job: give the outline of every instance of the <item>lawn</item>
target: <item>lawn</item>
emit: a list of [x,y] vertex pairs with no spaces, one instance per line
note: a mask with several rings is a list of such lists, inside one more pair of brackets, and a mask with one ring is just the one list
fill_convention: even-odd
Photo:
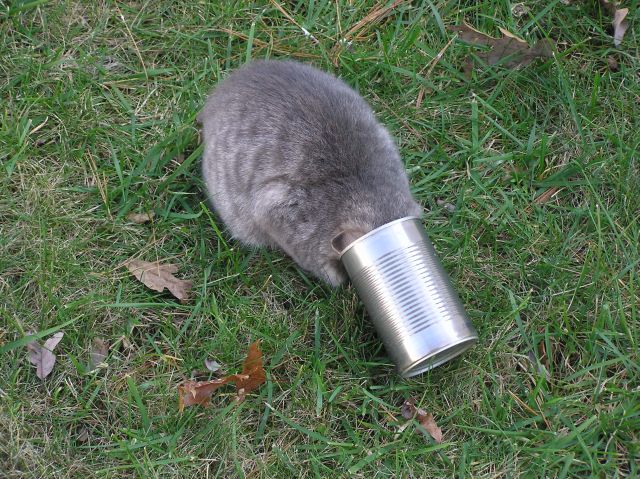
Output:
[[[628,0],[630,26],[620,47],[614,46],[609,16],[593,1],[530,1],[515,7],[507,1],[378,1],[365,0],[257,1],[139,1],[9,0],[0,4],[0,478],[364,477],[369,478],[638,477],[640,448],[640,247],[640,46],[638,2]],[[450,363],[408,381],[396,375],[353,289],[335,290],[308,277],[280,252],[248,249],[234,242],[208,208],[199,175],[198,129],[194,119],[209,90],[230,71],[253,58],[298,58],[339,75],[366,98],[397,140],[417,199],[424,205],[424,224],[481,337],[476,347]],[[229,374],[240,370],[249,342],[260,339],[268,382],[237,405],[232,388],[218,390],[211,407],[178,410],[177,384],[205,370],[204,359],[216,359]],[[501,27],[530,42],[549,37],[555,54],[516,69],[477,62],[470,77],[463,72],[466,57],[481,50],[460,40],[447,28],[463,22],[497,38]],[[177,277],[193,281],[193,297],[185,302],[144,287],[122,265],[132,258],[178,264]],[[53,373],[39,380],[23,339],[30,332],[46,337],[63,330]],[[434,416],[445,436],[437,444],[401,416],[401,405],[408,397]],[[97,337],[111,346],[101,367],[89,372],[90,348]],[[154,213],[151,222],[136,224],[126,218],[131,213]]]

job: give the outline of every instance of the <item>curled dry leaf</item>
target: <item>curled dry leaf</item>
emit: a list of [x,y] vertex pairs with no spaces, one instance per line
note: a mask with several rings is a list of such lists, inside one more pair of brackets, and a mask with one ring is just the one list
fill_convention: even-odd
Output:
[[266,381],[266,374],[263,365],[263,360],[259,340],[250,345],[248,353],[243,364],[242,377],[236,384],[238,392],[236,399],[236,401],[240,402],[244,399],[245,395],[256,389]]
[[612,22],[614,29],[614,46],[620,46],[626,31],[628,28],[628,23],[625,19],[628,13],[628,9],[626,8],[615,10],[614,18]]
[[611,16],[614,36],[614,45],[619,47],[628,28],[628,23],[626,19],[629,10],[626,8],[618,9],[614,3],[606,0],[600,0],[601,7]]
[[154,218],[155,214],[153,211],[151,211],[147,213],[131,213],[127,216],[127,220],[134,223],[139,224],[143,224],[150,221]]
[[[490,65],[500,64],[507,68],[513,68],[527,65],[537,58],[547,58],[552,57],[553,48],[550,42],[546,39],[539,40],[534,46],[530,47],[527,42],[508,31],[501,28],[502,38],[494,38],[476,30],[464,22],[460,25],[454,26],[450,26],[449,30],[458,33],[458,37],[464,41],[473,45],[491,47],[489,51],[477,54],[477,56]],[[472,64],[472,60],[469,56],[465,62],[465,73],[469,76],[471,72]]]
[[76,439],[77,443],[85,443],[88,441],[89,437],[89,432],[87,428],[85,427],[81,427],[78,432]]
[[607,64],[611,72],[618,72],[620,68],[618,63],[615,57],[611,55],[610,54],[607,58]]
[[188,299],[190,291],[192,287],[192,282],[187,280],[180,280],[173,275],[178,269],[178,265],[168,264],[161,264],[157,262],[152,263],[136,259],[132,259],[125,263],[130,272],[140,281],[152,290],[161,292],[166,288],[177,298],[182,301]]
[[195,405],[209,406],[213,392],[227,383],[235,381],[235,375],[231,375],[220,379],[208,381],[187,381],[183,383],[178,387],[179,399],[179,411],[182,412],[185,407]]
[[215,372],[221,369],[222,366],[216,361],[215,360],[205,359],[204,364],[205,362],[205,367],[211,372]]
[[36,374],[38,378],[45,379],[52,371],[56,361],[56,356],[53,351],[65,334],[62,332],[57,332],[46,341],[45,341],[44,345],[40,345],[36,340],[26,344],[29,354],[29,361],[37,367]]
[[441,429],[437,425],[431,413],[428,413],[422,409],[415,407],[415,398],[410,398],[403,403],[402,410],[402,414],[405,419],[411,419],[415,418],[422,427],[433,439],[437,443],[441,443],[443,434]]
[[108,355],[109,347],[109,343],[100,338],[96,337],[93,341],[90,353],[90,358],[89,371],[95,370],[100,364],[104,362]]
[[258,388],[266,381],[266,374],[263,367],[263,360],[259,341],[256,341],[250,345],[247,356],[244,361],[242,373],[230,375],[219,379],[208,381],[185,381],[178,387],[179,399],[179,410],[183,411],[184,407],[195,405],[209,406],[212,395],[217,389],[226,384],[233,383],[236,385],[237,393],[235,400],[237,403],[243,401],[247,394]]

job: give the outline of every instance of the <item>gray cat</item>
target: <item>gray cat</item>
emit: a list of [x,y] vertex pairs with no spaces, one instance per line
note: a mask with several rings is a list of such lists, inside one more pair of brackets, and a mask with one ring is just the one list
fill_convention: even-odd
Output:
[[246,244],[281,248],[305,270],[335,286],[343,284],[348,278],[338,258],[341,251],[350,243],[373,229],[401,217],[421,215],[421,208],[410,195],[408,180],[397,149],[389,133],[377,120],[368,104],[344,82],[311,66],[292,61],[254,61],[233,73],[215,88],[197,119],[203,126],[204,153],[202,163],[202,174],[213,206],[234,237]]

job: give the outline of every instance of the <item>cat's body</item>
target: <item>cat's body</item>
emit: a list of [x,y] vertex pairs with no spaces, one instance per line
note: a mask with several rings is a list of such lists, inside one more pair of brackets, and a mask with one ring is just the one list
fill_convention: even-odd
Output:
[[344,283],[346,274],[338,259],[338,252],[355,239],[373,229],[401,217],[419,215],[422,209],[411,197],[408,181],[395,144],[385,128],[379,124],[367,103],[341,80],[307,65],[289,61],[257,61],[239,69],[217,86],[199,115],[205,147],[203,156],[202,173],[213,206],[234,237],[249,245],[278,247],[287,253],[304,269],[334,285]]

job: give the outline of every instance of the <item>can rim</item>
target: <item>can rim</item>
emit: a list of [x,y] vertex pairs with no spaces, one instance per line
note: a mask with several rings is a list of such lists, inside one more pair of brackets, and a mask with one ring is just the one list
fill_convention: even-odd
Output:
[[390,227],[398,223],[407,221],[412,220],[416,220],[420,221],[422,219],[417,216],[407,216],[392,221],[370,231],[357,239],[351,243],[344,249],[339,253],[338,259],[341,260],[344,255],[350,250],[358,244],[365,241],[367,239],[380,231]]
[[410,378],[422,374],[454,359],[458,357],[476,345],[479,339],[477,333],[468,336],[456,342],[443,347],[431,352],[423,357],[402,368],[398,368],[399,375],[404,378]]

